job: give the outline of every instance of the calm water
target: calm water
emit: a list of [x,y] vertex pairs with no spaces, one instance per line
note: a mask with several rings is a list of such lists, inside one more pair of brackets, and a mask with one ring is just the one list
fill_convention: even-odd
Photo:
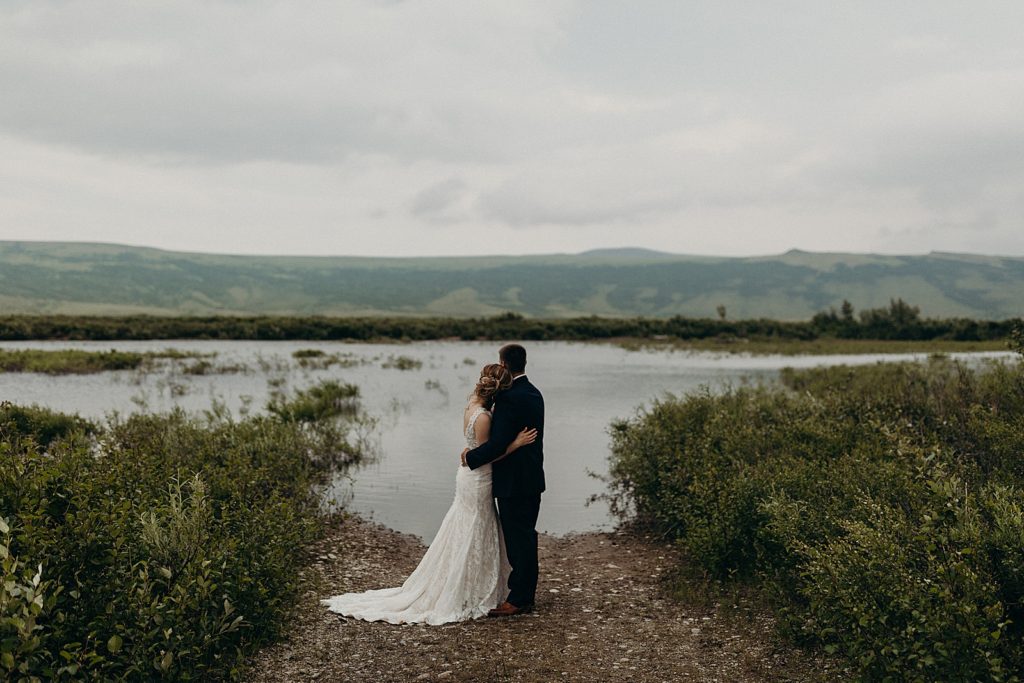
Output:
[[[177,405],[194,412],[208,408],[213,400],[221,401],[234,412],[262,409],[273,381],[294,390],[330,377],[359,385],[366,411],[380,420],[372,435],[380,457],[336,483],[327,494],[354,510],[398,530],[431,539],[451,501],[462,440],[462,408],[483,363],[495,362],[498,343],[428,342],[402,345],[295,342],[160,341],[156,342],[46,342],[0,343],[0,348],[159,350],[169,348],[217,354],[215,364],[243,364],[249,372],[188,377],[178,372],[137,373],[133,371],[62,377],[26,374],[0,374],[0,399],[100,417],[111,412],[163,411]],[[682,394],[706,384],[716,389],[729,384],[774,380],[780,368],[923,358],[918,355],[859,356],[755,357],[698,352],[630,351],[607,345],[528,341],[528,375],[546,396],[545,467],[548,489],[543,498],[539,528],[554,534],[608,527],[612,522],[604,504],[585,505],[588,498],[604,489],[588,472],[604,473],[609,451],[608,425],[614,420],[634,415],[639,407],[667,393]],[[292,352],[305,347],[352,355],[354,367],[305,371],[292,358]],[[384,367],[389,359],[401,355],[423,363],[418,369],[404,370]],[[1000,357],[1008,353],[962,354],[969,358]]]

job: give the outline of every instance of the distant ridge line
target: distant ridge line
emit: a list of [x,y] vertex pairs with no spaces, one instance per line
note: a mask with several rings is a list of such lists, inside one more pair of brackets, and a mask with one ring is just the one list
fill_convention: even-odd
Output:
[[812,252],[794,249],[778,255],[734,257],[675,254],[638,247],[592,249],[578,254],[399,257],[211,254],[88,242],[0,241],[0,314],[47,313],[114,315],[233,315],[434,316],[479,317],[511,312],[530,317],[561,318],[593,315],[611,317],[712,317],[802,320],[849,300],[857,310],[887,306],[890,300],[900,298],[920,308],[924,316],[999,320],[1022,315],[1024,296],[1024,258],[940,252],[918,255]]
[[493,258],[522,259],[556,257],[622,256],[691,259],[731,259],[738,260],[771,258],[796,255],[902,258],[911,258],[929,256],[998,258],[1003,259],[1024,260],[1024,255],[992,255],[970,252],[956,252],[937,250],[921,253],[895,253],[828,251],[816,251],[793,247],[781,253],[755,254],[743,256],[673,252],[633,246],[593,248],[578,252],[558,252],[531,254],[502,254],[399,256],[334,254],[256,254],[175,249],[153,246],[101,241],[0,240],[0,251],[10,247],[21,248],[55,247],[70,248],[111,248],[121,250],[158,252],[166,254],[263,259],[348,259],[371,260],[416,260]]

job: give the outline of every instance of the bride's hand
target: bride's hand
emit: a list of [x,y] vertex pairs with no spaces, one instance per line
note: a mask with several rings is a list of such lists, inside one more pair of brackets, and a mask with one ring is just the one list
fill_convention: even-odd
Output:
[[536,428],[524,428],[517,436],[513,443],[514,448],[517,449],[532,443],[536,440],[538,433]]

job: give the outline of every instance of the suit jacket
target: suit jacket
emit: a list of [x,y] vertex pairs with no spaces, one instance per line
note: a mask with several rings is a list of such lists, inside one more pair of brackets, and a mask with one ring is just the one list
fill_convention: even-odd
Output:
[[511,387],[496,396],[489,438],[485,443],[467,453],[466,461],[471,470],[490,463],[504,453],[520,431],[528,427],[538,429],[538,435],[536,441],[517,450],[499,462],[494,463],[492,473],[492,488],[494,497],[513,497],[538,495],[546,489],[543,468],[544,403],[542,394],[524,375],[514,379]]

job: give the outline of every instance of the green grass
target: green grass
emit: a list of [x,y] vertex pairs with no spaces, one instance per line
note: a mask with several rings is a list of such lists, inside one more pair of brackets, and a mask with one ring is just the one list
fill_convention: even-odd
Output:
[[709,351],[736,354],[767,355],[823,355],[974,352],[985,351],[1007,351],[1009,347],[1004,340],[974,341],[934,340],[872,340],[825,338],[809,340],[787,340],[724,338],[693,340],[640,339],[629,338],[613,342],[629,350],[648,350]]
[[0,349],[0,372],[15,373],[38,373],[54,375],[79,374],[91,374],[112,371],[132,370],[142,368],[160,359],[182,360],[188,358],[199,358],[202,354],[189,353],[171,349],[165,351],[144,353],[123,351],[46,350],[32,349],[18,350]]

